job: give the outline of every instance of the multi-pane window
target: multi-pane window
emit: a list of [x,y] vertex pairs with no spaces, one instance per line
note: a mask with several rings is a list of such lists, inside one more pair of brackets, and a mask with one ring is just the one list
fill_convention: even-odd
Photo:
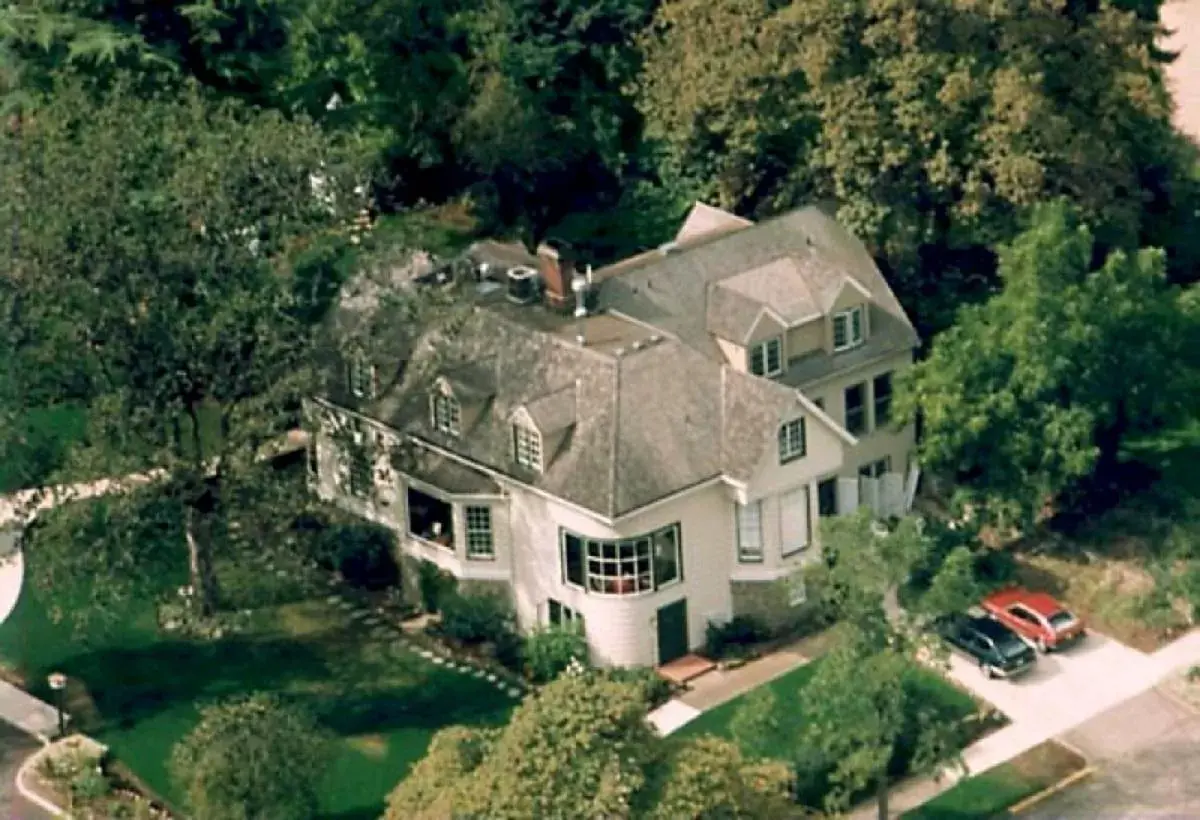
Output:
[[892,392],[892,375],[890,372],[876,376],[873,380],[874,425],[876,428],[887,425],[891,418]]
[[483,506],[467,506],[465,510],[466,530],[466,550],[468,559],[494,559],[494,542],[491,511],[489,507]]
[[515,460],[519,465],[541,473],[543,468],[542,457],[542,440],[538,431],[522,425],[514,425],[514,446]]
[[818,483],[817,487],[818,501],[818,512],[821,517],[830,517],[838,515],[838,482],[836,477],[832,477]]
[[618,595],[639,594],[661,588],[681,579],[682,573],[679,526],[674,524],[638,538],[617,540],[586,539],[568,532],[563,533],[563,575],[566,582],[596,593]]
[[865,383],[860,383],[845,389],[845,429],[853,435],[858,435],[866,431],[867,427],[865,396]]
[[809,517],[809,495],[807,486],[803,486],[780,496],[780,516],[781,552],[784,557],[794,554],[806,548],[810,542]]
[[782,343],[780,338],[776,337],[753,346],[750,350],[750,371],[755,375],[771,377],[782,373],[783,366]]
[[364,355],[358,354],[351,357],[348,368],[348,377],[350,393],[355,397],[371,399],[375,397],[375,369]]
[[432,397],[432,406],[433,426],[437,430],[448,435],[459,436],[461,428],[461,406],[455,397],[437,391]]
[[890,456],[867,464],[860,467],[859,472],[860,476],[866,478],[880,478],[890,471]]
[[373,488],[373,451],[367,438],[360,432],[355,431],[352,438],[353,444],[349,449],[348,489],[351,495],[360,498],[365,498],[370,495]]
[[863,311],[862,306],[857,306],[833,315],[833,345],[835,351],[848,350],[861,344],[864,340]]
[[757,563],[763,561],[763,546],[762,501],[756,501],[749,504],[740,504],[736,506],[736,520],[738,560],[742,562]]
[[547,617],[550,624],[556,626],[573,626],[583,629],[583,616],[575,610],[554,599],[548,599],[547,608]]
[[805,420],[801,418],[790,421],[780,426],[778,433],[778,446],[780,464],[802,457],[806,454],[806,435]]

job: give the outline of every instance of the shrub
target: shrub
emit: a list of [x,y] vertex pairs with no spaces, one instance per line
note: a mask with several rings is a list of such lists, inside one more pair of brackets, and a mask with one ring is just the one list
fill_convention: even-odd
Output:
[[706,647],[710,658],[719,659],[755,643],[761,642],[771,635],[763,622],[753,616],[739,615],[724,623],[709,622],[706,631]]
[[553,626],[537,629],[525,639],[523,650],[525,665],[530,678],[537,683],[546,683],[556,678],[575,660],[586,663],[588,656],[587,644],[582,628],[573,624],[559,626]]
[[316,817],[319,785],[331,761],[332,746],[327,735],[306,712],[285,704],[271,695],[257,694],[201,709],[201,722],[175,746],[170,763],[172,775],[186,799],[190,817],[200,820],[249,820],[253,818],[287,818],[295,820]]
[[454,594],[457,583],[455,578],[432,562],[427,560],[422,560],[419,566],[418,575],[418,584],[422,607],[427,613],[435,613],[439,611],[444,597]]
[[458,594],[454,593],[441,602],[442,615],[439,630],[442,635],[466,644],[493,643],[499,645],[516,634],[515,618],[509,603],[498,595],[490,593]]
[[394,543],[392,533],[384,527],[363,523],[349,524],[332,524],[318,534],[315,549],[317,562],[328,568],[337,570],[350,585],[372,590],[378,590],[397,585],[400,579],[400,571],[394,557]]
[[634,684],[640,687],[648,707],[652,709],[664,703],[671,698],[673,691],[671,683],[658,674],[654,669],[647,667],[615,667],[604,670],[603,674],[616,681]]

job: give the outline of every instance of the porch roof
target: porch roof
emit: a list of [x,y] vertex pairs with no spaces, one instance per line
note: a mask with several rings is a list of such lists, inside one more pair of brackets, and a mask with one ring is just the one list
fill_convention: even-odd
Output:
[[452,495],[498,495],[501,491],[500,486],[489,476],[452,459],[428,451],[420,450],[401,470],[405,475]]

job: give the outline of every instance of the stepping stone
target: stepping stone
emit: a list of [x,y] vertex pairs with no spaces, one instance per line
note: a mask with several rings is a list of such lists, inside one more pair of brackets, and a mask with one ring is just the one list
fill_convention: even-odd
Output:
[[355,604],[351,601],[344,598],[338,597],[338,605],[345,609],[350,610],[355,608]]
[[505,690],[508,695],[513,698],[517,698],[521,697],[523,693],[520,689],[513,687],[515,688],[509,688]]
[[326,598],[327,603],[332,605],[336,605],[340,604],[342,599],[336,595],[331,595]]
[[419,650],[419,654],[423,659],[429,660],[433,658],[433,653],[427,650],[423,649]]
[[433,663],[440,666],[445,664],[447,662],[440,656],[435,655],[431,658]]
[[483,669],[475,668],[471,673],[475,678],[479,679],[483,678],[486,674]]
[[486,676],[486,680],[490,683],[497,683],[498,679],[496,675],[489,672]]

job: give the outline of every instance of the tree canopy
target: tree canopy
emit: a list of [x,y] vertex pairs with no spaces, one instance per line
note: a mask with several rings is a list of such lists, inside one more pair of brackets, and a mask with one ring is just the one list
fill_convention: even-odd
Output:
[[[119,83],[99,99],[74,82],[54,88],[0,155],[1,176],[15,182],[0,205],[4,224],[13,226],[12,240],[0,248],[5,268],[3,346],[6,366],[4,418],[17,418],[30,406],[83,399],[90,423],[86,444],[72,453],[75,468],[88,475],[121,475],[153,466],[162,471],[156,489],[174,500],[186,539],[179,542],[179,565],[189,564],[198,599],[207,611],[217,603],[211,543],[224,506],[236,500],[222,493],[222,483],[253,465],[265,444],[295,424],[298,401],[311,387],[311,329],[301,317],[287,262],[297,240],[338,226],[357,205],[352,189],[365,172],[354,156],[306,121],[212,99],[196,88],[177,96],[144,96]],[[136,499],[115,497],[100,503],[132,512]],[[42,361],[63,363],[49,372],[36,369]]]
[[935,339],[928,358],[913,369],[900,395],[900,406],[910,419],[920,412],[924,429],[919,448],[922,462],[929,470],[952,477],[972,501],[983,502],[987,511],[1012,521],[1032,521],[1049,503],[1074,484],[1097,473],[1111,477],[1126,438],[1179,418],[1196,394],[1198,317],[1192,300],[1166,282],[1164,253],[1151,249],[1109,252],[1097,266],[1094,236],[1072,208],[1061,202],[1037,207],[1026,231],[1000,251],[1001,291],[984,304],[962,309],[955,326]]
[[784,818],[797,815],[787,796],[787,768],[745,761],[734,745],[714,739],[682,744],[657,737],[646,721],[647,706],[640,686],[612,679],[601,672],[563,675],[528,698],[515,712],[509,724],[499,731],[450,727],[436,735],[428,753],[390,795],[386,820],[439,820],[452,817],[524,818],[546,817],[760,818]]

